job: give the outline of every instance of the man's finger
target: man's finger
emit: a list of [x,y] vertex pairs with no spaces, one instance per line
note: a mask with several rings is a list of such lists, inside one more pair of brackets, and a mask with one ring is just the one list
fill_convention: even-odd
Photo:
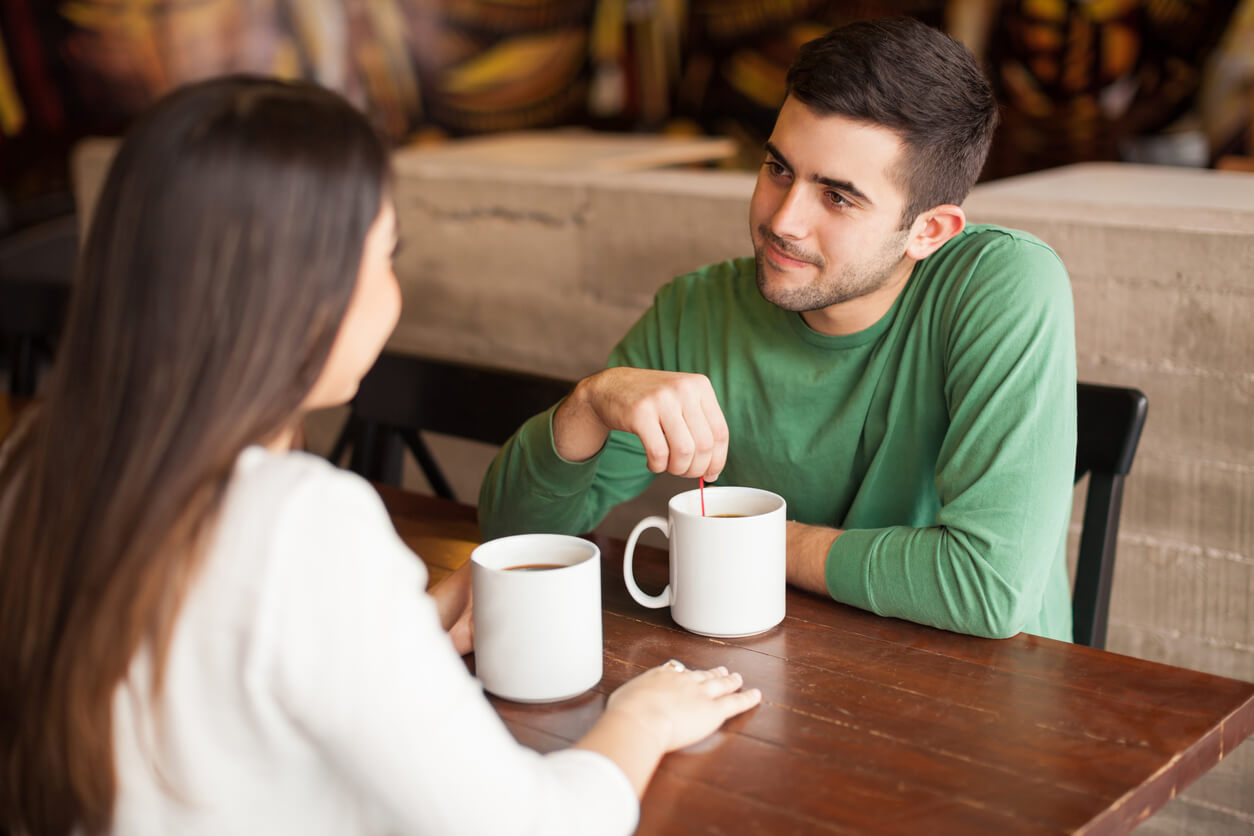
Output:
[[702,398],[701,405],[706,422],[711,434],[711,450],[709,466],[704,474],[706,479],[712,481],[720,475],[725,465],[729,446],[729,432],[725,417],[712,391],[708,398]]
[[656,421],[648,421],[633,427],[629,429],[641,440],[646,456],[648,469],[652,472],[659,473],[666,471],[670,454],[668,440],[661,427]]
[[666,436],[669,453],[666,471],[674,475],[683,476],[687,475],[692,463],[695,450],[695,442],[681,409],[675,409],[662,416],[662,428]]

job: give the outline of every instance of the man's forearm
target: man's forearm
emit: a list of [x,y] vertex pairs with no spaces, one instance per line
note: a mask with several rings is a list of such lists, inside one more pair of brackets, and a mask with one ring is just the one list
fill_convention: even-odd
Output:
[[787,524],[787,579],[790,584],[806,590],[827,595],[828,591],[826,580],[826,564],[831,546],[842,532],[838,529],[809,525],[789,520]]

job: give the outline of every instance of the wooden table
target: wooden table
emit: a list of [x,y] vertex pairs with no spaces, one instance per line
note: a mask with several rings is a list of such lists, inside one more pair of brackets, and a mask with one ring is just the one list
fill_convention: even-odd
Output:
[[[631,676],[673,657],[695,668],[726,664],[764,692],[764,703],[703,743],[665,759],[643,802],[639,834],[791,834],[828,833],[961,834],[1124,833],[1157,810],[1254,732],[1254,684],[1025,635],[1002,641],[965,637],[871,614],[790,589],[786,621],[761,637],[718,641],[689,634],[673,624],[665,610],[645,610],[628,598],[621,577],[622,541],[601,536],[606,675],[592,693],[561,703],[534,707],[495,700],[494,705],[520,742],[542,751],[565,747],[582,735],[601,713],[607,694]],[[387,488],[380,489],[400,533],[427,562],[436,580],[465,560],[478,537],[473,508]],[[643,587],[656,592],[666,581],[665,554],[653,548],[637,551],[636,569]]]

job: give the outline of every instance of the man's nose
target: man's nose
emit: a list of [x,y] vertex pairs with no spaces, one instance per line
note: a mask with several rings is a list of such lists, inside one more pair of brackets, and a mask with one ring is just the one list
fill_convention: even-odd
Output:
[[770,230],[779,237],[791,240],[802,240],[807,236],[810,222],[809,209],[804,191],[803,184],[794,183],[783,195],[781,200],[771,217]]

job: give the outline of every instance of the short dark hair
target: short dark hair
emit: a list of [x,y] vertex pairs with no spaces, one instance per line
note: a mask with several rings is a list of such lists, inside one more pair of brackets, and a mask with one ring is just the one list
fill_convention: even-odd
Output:
[[891,129],[903,139],[903,162],[892,175],[907,198],[901,227],[908,227],[920,213],[938,204],[960,204],[978,178],[984,164],[998,120],[997,105],[990,86],[973,55],[962,44],[943,33],[914,19],[897,17],[866,20],[840,27],[802,46],[787,75],[787,93],[819,114],[837,115]]

